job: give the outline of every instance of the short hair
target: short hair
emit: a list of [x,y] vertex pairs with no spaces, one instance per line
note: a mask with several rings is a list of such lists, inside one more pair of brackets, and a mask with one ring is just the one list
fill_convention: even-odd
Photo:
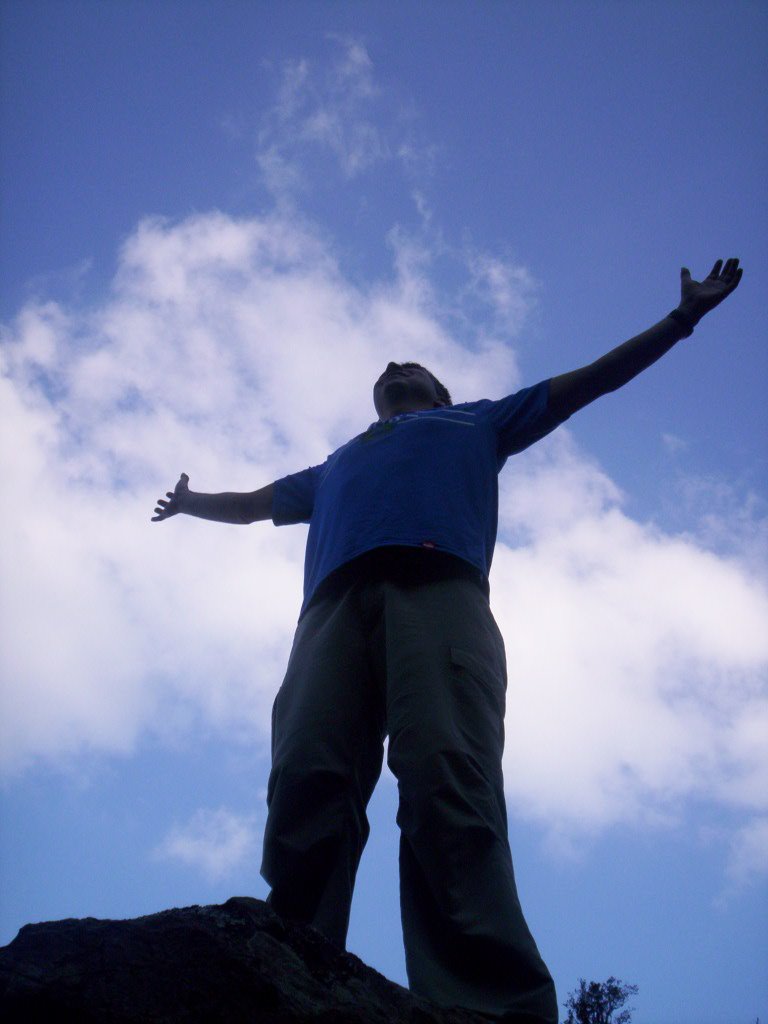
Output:
[[415,362],[406,362],[399,365],[410,368],[419,368],[425,370],[432,380],[435,386],[438,397],[445,405],[450,406],[453,404],[449,391],[427,368]]

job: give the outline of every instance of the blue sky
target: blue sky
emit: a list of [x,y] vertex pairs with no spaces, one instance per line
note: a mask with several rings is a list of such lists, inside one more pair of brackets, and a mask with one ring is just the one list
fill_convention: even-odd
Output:
[[[524,909],[563,999],[581,977],[636,982],[637,1024],[749,1024],[768,1015],[766,899],[768,765],[764,282],[767,268],[765,6],[757,3],[94,3],[3,2],[0,6],[0,238],[3,698],[0,941],[8,942],[24,922],[74,916],[124,917],[267,890],[257,871],[268,765],[269,711],[286,662],[300,601],[304,527],[227,527],[184,518],[150,525],[153,503],[185,470],[195,490],[249,490],[316,462],[375,418],[370,388],[388,359],[415,359],[435,370],[458,402],[501,395],[588,362],[661,318],[678,302],[681,265],[703,277],[718,257],[739,256],[746,271],[738,291],[658,364],[508,464],[501,477],[500,534],[491,575],[492,605],[507,642],[510,682],[505,773],[512,847]],[[348,947],[397,982],[405,983],[397,898],[396,788],[385,774],[370,805],[372,832],[359,877]]]

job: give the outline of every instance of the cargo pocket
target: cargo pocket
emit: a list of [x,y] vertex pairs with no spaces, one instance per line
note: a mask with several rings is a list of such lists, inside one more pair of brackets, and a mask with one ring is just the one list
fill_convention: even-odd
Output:
[[506,674],[481,655],[456,646],[450,646],[450,656],[453,675],[465,685],[468,691],[465,696],[471,700],[473,690],[478,699],[489,705],[503,720],[505,712],[506,698]]

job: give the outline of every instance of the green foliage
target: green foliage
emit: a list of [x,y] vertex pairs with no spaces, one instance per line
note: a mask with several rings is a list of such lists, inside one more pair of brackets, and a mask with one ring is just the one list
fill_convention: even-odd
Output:
[[610,977],[604,982],[591,982],[587,985],[584,979],[579,979],[579,988],[570,993],[565,1005],[569,1013],[564,1024],[630,1024],[632,1008],[621,1009],[628,998],[638,992],[638,985],[626,985],[614,977]]

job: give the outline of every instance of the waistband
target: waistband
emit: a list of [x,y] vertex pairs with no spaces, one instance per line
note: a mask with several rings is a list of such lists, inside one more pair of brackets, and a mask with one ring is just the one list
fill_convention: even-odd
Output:
[[460,557],[445,552],[415,547],[393,545],[372,549],[342,565],[328,575],[317,587],[305,611],[319,599],[340,593],[359,580],[373,581],[386,579],[405,584],[413,584],[450,579],[466,579],[476,584],[489,600],[489,584],[484,572]]

